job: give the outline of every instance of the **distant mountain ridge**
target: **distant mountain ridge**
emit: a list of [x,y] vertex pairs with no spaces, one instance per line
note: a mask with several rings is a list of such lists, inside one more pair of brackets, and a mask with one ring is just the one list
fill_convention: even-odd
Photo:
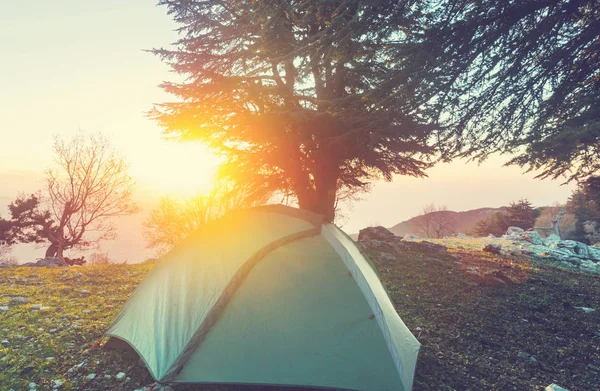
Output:
[[[504,209],[504,207],[496,208],[487,207],[485,208],[481,208],[458,212],[452,211],[434,212],[437,213],[444,213],[452,216],[455,222],[454,229],[456,233],[463,233],[474,232],[477,222],[483,219],[487,219],[495,213]],[[419,235],[418,228],[415,222],[419,216],[416,216],[408,220],[399,223],[388,229],[397,236],[404,236],[408,234],[412,234]]]

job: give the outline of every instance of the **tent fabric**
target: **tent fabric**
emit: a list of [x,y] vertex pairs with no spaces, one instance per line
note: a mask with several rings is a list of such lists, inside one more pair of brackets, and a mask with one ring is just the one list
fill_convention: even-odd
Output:
[[349,238],[333,224],[324,224],[321,216],[285,206],[266,206],[237,211],[206,225],[175,248],[159,261],[126,303],[107,332],[109,346],[123,341],[137,351],[156,380],[177,383],[223,383],[304,386],[357,390],[411,390],[419,344],[397,314],[374,270]]

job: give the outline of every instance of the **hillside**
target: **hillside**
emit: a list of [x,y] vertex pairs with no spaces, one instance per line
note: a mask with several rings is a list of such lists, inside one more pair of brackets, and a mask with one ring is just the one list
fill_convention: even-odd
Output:
[[[595,390],[600,376],[600,311],[585,312],[577,307],[600,309],[600,276],[581,273],[520,257],[504,257],[481,252],[485,240],[455,239],[442,241],[448,248],[423,242],[398,242],[399,250],[379,250],[377,241],[360,243],[372,259],[401,317],[422,344],[413,391],[465,390],[541,390],[551,383],[557,383],[571,391]],[[135,355],[103,350],[99,347],[103,333],[124,302],[152,267],[152,262],[133,265],[118,265],[60,268],[0,267],[0,390],[29,390],[32,382],[37,390],[96,390],[131,391],[153,382],[150,375]],[[274,390],[267,387],[175,386],[176,391]],[[473,270],[483,273],[500,273],[509,283],[488,284],[473,281],[468,275]]]
[[[461,212],[449,211],[438,212],[446,214],[452,217],[456,223],[455,228],[455,232],[459,232],[464,233],[473,231],[478,221],[482,219],[487,219],[496,212],[502,210],[502,208],[480,208]],[[404,236],[408,234],[418,234],[418,230],[415,225],[415,220],[419,217],[417,216],[399,223],[388,229],[398,236]]]

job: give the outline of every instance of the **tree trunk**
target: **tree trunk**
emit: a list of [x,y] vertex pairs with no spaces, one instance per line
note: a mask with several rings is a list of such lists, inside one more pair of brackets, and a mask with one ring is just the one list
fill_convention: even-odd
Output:
[[57,245],[53,243],[47,248],[45,255],[46,258],[55,257],[57,253]]

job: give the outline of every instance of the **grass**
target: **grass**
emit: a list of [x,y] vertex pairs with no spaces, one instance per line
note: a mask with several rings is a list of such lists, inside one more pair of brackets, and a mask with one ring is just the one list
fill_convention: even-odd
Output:
[[[574,391],[597,390],[600,383],[600,277],[554,268],[522,258],[507,258],[480,252],[482,245],[469,238],[443,243],[450,247],[450,252],[426,249],[418,244],[396,252],[394,261],[384,260],[376,250],[366,250],[371,257],[401,317],[422,344],[413,390],[539,390],[553,382]],[[154,264],[135,264],[46,269],[25,267],[0,269],[0,305],[8,305],[10,310],[0,313],[0,339],[7,339],[10,345],[0,348],[0,390],[27,390],[33,381],[38,390],[51,390],[58,380],[61,390],[132,390],[152,382],[150,375],[135,355],[97,348],[102,335],[122,305]],[[500,271],[515,283],[503,287],[491,287],[474,283],[464,271],[470,268],[484,273]],[[177,386],[176,390],[259,390],[267,387]],[[30,304],[10,304],[12,296],[29,298]],[[574,307],[590,307],[598,310],[587,314]],[[122,371],[127,375],[119,381],[114,375]],[[37,303],[48,309],[35,310]],[[96,375],[94,379],[86,379],[92,373]]]

